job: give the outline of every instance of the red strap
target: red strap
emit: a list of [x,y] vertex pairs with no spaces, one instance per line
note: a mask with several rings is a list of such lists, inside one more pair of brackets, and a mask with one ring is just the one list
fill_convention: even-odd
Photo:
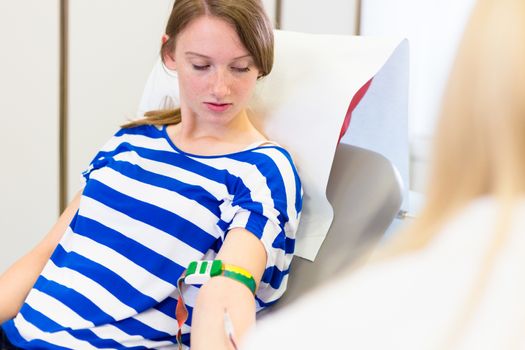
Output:
[[372,82],[373,78],[372,78],[359,89],[353,97],[349,105],[343,124],[341,129],[339,138],[338,143],[346,132],[349,126],[351,119],[352,114],[355,109],[365,95],[370,86]]
[[185,274],[184,272],[178,280],[178,287],[179,295],[178,299],[175,313],[178,325],[177,339],[178,345],[179,350],[182,350],[182,328],[188,318],[188,314],[189,314],[184,301],[183,298],[182,286],[184,281]]

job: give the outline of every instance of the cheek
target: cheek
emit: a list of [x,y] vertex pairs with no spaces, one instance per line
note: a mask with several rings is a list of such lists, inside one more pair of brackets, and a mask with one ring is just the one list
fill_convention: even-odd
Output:
[[251,77],[248,79],[243,79],[237,83],[238,90],[239,92],[248,97],[251,96],[256,85],[256,77]]
[[181,93],[188,92],[185,94],[187,97],[191,97],[193,93],[194,94],[204,89],[206,85],[204,79],[193,76],[183,74],[179,74],[179,88]]

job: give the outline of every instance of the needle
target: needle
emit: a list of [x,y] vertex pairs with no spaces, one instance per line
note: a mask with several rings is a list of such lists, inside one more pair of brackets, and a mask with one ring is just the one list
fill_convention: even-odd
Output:
[[227,311],[225,309],[224,314],[224,325],[226,333],[234,349],[236,350],[238,349],[234,338],[235,338],[233,324]]

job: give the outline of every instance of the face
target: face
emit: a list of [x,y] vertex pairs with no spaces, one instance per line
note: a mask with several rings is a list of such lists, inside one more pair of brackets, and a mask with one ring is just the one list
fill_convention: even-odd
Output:
[[223,20],[214,17],[202,16],[189,24],[176,38],[175,51],[171,58],[166,58],[166,64],[178,72],[180,94],[183,117],[189,116],[194,118],[198,121],[217,123],[227,123],[233,120],[243,112],[252,94],[259,73],[251,56],[242,44],[233,26]]

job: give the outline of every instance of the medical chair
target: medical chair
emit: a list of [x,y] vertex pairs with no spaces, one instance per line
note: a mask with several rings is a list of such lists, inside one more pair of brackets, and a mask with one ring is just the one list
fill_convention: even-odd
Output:
[[327,188],[327,196],[334,209],[334,218],[327,235],[314,261],[296,256],[292,261],[286,292],[277,303],[258,314],[258,319],[264,318],[295,301],[302,296],[314,289],[343,276],[350,271],[369,249],[380,241],[386,231],[398,215],[403,200],[401,179],[397,170],[389,160],[375,152],[347,144],[341,143],[337,148]]
[[[252,121],[263,133],[289,150],[298,168],[304,188],[303,211],[296,241],[296,255],[292,263],[287,292],[273,307],[264,312],[264,317],[320,285],[341,275],[373,244],[382,236],[398,214],[404,202],[408,169],[407,100],[407,68],[408,59],[406,42],[401,40],[327,35],[320,35],[275,31],[275,60],[273,72],[259,82],[250,106]],[[178,106],[177,73],[168,71],[159,60],[149,76],[139,109],[139,115],[144,111]],[[349,125],[346,136],[341,139],[341,127]]]

